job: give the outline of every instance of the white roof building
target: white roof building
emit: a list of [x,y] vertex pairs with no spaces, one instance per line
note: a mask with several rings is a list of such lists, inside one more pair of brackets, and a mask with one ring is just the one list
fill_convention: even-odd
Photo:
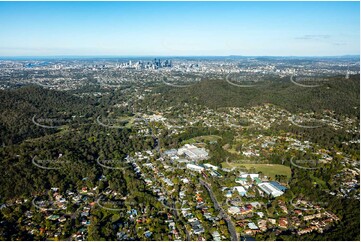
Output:
[[253,230],[257,230],[258,228],[253,222],[249,222],[251,223],[248,223],[248,227]]
[[185,146],[179,149],[178,150],[178,155],[186,155],[189,159],[194,160],[203,160],[208,158],[208,152],[203,148],[199,148],[193,145],[186,144]]
[[243,178],[247,178],[249,175],[251,179],[258,178],[259,176],[259,174],[241,174],[240,177]]
[[189,183],[189,179],[185,178],[183,178],[182,181],[183,183],[188,184]]
[[207,168],[209,168],[214,170],[218,170],[218,167],[208,163],[207,163],[203,165]]
[[256,207],[256,208],[261,206],[262,205],[258,202],[257,201],[249,203],[254,207]]
[[182,163],[190,163],[191,161],[187,159],[181,158],[182,159],[178,159],[177,162]]
[[225,197],[230,198],[232,197],[232,192],[229,190],[228,190],[225,195]]
[[168,178],[162,178],[163,181],[169,186],[173,186],[174,185],[172,181]]
[[240,213],[240,211],[241,211],[239,207],[234,206],[230,206],[232,207],[228,208],[228,213],[232,214],[232,215]]
[[186,167],[186,168],[194,171],[200,172],[204,171],[204,168],[200,166],[191,164],[187,164]]
[[274,197],[277,197],[283,195],[284,191],[283,193],[282,191],[278,189],[270,183],[266,182],[262,183],[258,184],[258,185],[266,194],[271,195]]
[[212,234],[213,240],[216,241],[221,241],[221,237],[218,231],[214,231]]
[[241,195],[245,195],[246,193],[246,191],[244,187],[242,186],[234,186],[233,188],[234,192],[235,190],[238,191],[239,194]]

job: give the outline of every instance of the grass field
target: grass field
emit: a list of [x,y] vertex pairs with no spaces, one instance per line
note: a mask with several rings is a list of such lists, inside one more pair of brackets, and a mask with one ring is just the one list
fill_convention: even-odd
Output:
[[183,141],[182,144],[186,144],[202,142],[207,142],[216,141],[220,139],[222,139],[222,137],[221,136],[213,135],[208,135],[206,136],[199,136]]
[[[121,116],[116,119],[121,123],[119,124],[124,123],[125,123],[124,127],[129,128],[131,128],[132,127],[134,122],[134,118],[132,117],[125,116]],[[118,125],[121,126],[123,125]]]
[[221,164],[223,168],[244,167],[248,169],[254,167],[257,172],[261,172],[265,175],[270,177],[274,179],[276,174],[277,175],[286,175],[289,179],[291,176],[291,171],[290,167],[278,164],[252,164],[232,163],[227,163],[225,162]]
[[223,149],[232,154],[237,154],[238,155],[241,153],[237,151],[236,152],[235,147],[231,147],[233,148]]

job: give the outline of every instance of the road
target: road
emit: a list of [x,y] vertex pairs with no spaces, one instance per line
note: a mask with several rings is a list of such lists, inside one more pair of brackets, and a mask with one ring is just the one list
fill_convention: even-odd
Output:
[[237,233],[235,229],[235,227],[227,213],[225,213],[223,209],[219,204],[213,193],[212,189],[210,187],[206,182],[201,179],[200,180],[199,179],[200,183],[201,184],[206,188],[210,195],[212,201],[213,201],[215,209],[220,212],[220,214],[225,221],[226,221],[229,232],[230,232],[232,242],[233,241],[238,241],[238,238]]
[[[179,221],[180,220],[179,217],[178,210],[176,208],[174,201],[172,201],[170,205],[173,211],[173,214],[175,218],[175,221]],[[187,241],[191,241],[191,239],[188,231],[186,227],[185,226],[184,224],[184,230],[186,234],[187,240]]]
[[[160,154],[160,149],[159,138],[155,135],[154,135],[152,131],[152,138],[154,139],[155,147],[152,149],[156,150],[157,153]],[[172,209],[174,217],[175,217],[175,221],[178,221],[179,213],[178,215],[178,210],[177,210],[174,202],[172,201],[170,205]],[[189,232],[185,226],[184,226],[187,239],[187,241],[191,241],[191,239],[189,233]]]

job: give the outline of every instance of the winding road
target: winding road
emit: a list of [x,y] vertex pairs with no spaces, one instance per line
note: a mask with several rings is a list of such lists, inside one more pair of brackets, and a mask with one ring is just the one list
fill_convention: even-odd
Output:
[[225,213],[223,209],[219,204],[213,193],[212,188],[211,190],[210,185],[201,179],[200,180],[199,179],[200,183],[201,184],[206,188],[210,195],[212,201],[213,201],[215,209],[220,212],[220,214],[225,221],[226,221],[229,232],[230,232],[232,242],[233,241],[239,241],[235,227],[227,213]]

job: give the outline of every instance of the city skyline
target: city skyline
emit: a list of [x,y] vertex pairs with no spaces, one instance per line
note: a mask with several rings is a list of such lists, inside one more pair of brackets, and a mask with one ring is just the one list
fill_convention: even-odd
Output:
[[0,57],[13,56],[227,56],[231,55],[252,56],[329,56],[360,55],[359,44],[360,38],[359,27],[359,2],[60,2],[0,2],[0,22],[3,27],[0,31]]

